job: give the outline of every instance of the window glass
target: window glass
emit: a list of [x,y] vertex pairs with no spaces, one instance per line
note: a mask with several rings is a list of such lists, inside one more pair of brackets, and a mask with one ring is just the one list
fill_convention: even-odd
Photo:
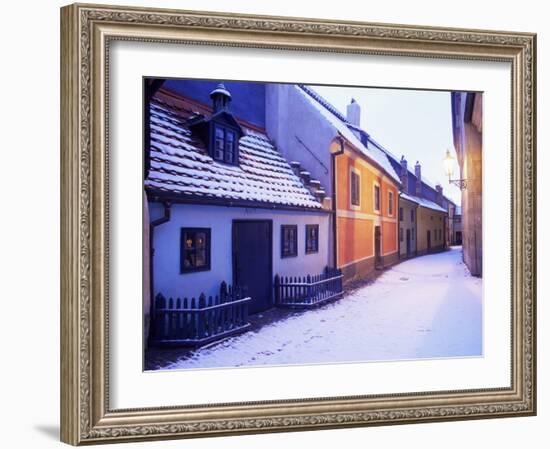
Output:
[[223,161],[224,159],[225,145],[225,141],[224,130],[220,127],[215,127],[215,143],[214,152],[213,156],[215,159]]
[[225,161],[228,163],[234,163],[235,149],[235,135],[232,131],[228,130],[226,131],[225,154]]
[[216,124],[214,127],[214,140],[212,144],[211,155],[216,160],[231,164],[235,164],[238,162],[237,147],[238,142],[236,133],[232,130]]
[[351,200],[351,204],[355,206],[359,206],[360,204],[360,178],[358,174],[352,171],[351,174],[350,178],[351,182],[350,190]]
[[281,225],[281,258],[292,257],[297,256],[297,225]]
[[306,225],[306,254],[317,253],[319,249],[319,225]]

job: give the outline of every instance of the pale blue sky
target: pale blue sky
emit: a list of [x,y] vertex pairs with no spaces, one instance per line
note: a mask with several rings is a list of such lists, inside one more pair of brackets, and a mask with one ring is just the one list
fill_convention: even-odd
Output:
[[[433,184],[441,183],[445,195],[460,205],[461,193],[456,186],[450,185],[444,172],[443,161],[447,148],[455,156],[452,134],[452,125],[450,92],[395,89],[311,86],[345,115],[347,105],[353,97],[361,107],[361,127],[378,142],[399,158],[404,155],[412,171],[417,160],[421,163],[423,176]],[[455,169],[455,178],[458,173],[458,165]]]

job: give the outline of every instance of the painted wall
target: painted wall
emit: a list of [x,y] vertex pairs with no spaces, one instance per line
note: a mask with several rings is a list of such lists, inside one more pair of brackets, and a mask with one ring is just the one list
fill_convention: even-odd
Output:
[[424,254],[428,251],[427,231],[430,231],[431,237],[431,251],[435,251],[443,249],[445,245],[445,223],[446,213],[436,211],[422,207],[417,207],[417,252],[419,255]]
[[351,218],[339,216],[337,220],[338,238],[338,256],[339,266],[345,266],[354,262],[374,257],[374,220],[369,219]]
[[[467,188],[462,192],[462,196],[463,254],[464,261],[473,275],[481,276],[483,259],[482,252],[482,93],[474,93],[452,92],[451,101],[453,116],[453,129],[457,158],[460,168],[460,175],[462,179],[467,179]],[[472,112],[468,114],[466,105],[469,96],[472,103],[470,107]]]
[[294,85],[278,84],[266,84],[266,131],[281,153],[290,161],[299,161],[304,169],[310,172],[313,178],[318,179],[330,198],[332,194],[332,187],[330,145],[336,135],[336,131],[306,98],[302,92]]
[[[328,237],[330,230],[328,218],[329,214],[320,212],[276,211],[262,209],[196,205],[186,204],[174,204],[172,208],[171,220],[155,228],[154,243],[154,283],[155,295],[160,292],[167,297],[197,297],[203,292],[207,295],[219,294],[219,284],[225,280],[228,284],[232,284],[232,219],[270,219],[273,223],[273,274],[300,276],[310,274],[319,274],[329,263],[329,250]],[[182,227],[203,227],[211,229],[211,269],[207,271],[180,274],[180,231]],[[280,258],[280,228],[282,224],[298,224],[298,257]],[[305,254],[305,224],[319,224],[319,253]],[[162,215],[163,209],[161,203],[150,203],[150,215],[152,220]]]
[[[399,251],[400,257],[407,257],[407,243],[406,241],[407,229],[410,233],[410,250],[409,257],[415,255],[416,251],[416,245],[417,241],[416,234],[416,223],[417,205],[409,201],[404,200],[400,198],[399,201],[399,206],[403,211],[402,220],[399,220]],[[413,215],[411,221],[411,211]]]
[[[379,170],[367,162],[350,148],[346,147],[344,154],[337,156],[335,164],[336,170],[336,191],[338,255],[338,266],[345,267],[373,257],[375,252],[374,239],[374,226],[381,226],[382,238],[381,252],[382,256],[388,256],[397,252],[397,235],[398,191],[394,183]],[[356,206],[351,204],[351,171],[358,174],[360,178],[360,205]],[[375,210],[374,195],[375,184],[380,187],[380,210]],[[392,214],[389,213],[389,192],[393,193],[393,201]],[[362,273],[356,273],[358,277]]]

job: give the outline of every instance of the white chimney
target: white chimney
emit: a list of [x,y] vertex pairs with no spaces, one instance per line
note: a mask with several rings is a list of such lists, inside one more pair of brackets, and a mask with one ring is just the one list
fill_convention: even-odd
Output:
[[421,170],[421,166],[417,160],[415,167],[416,185],[415,193],[416,192],[416,197],[422,197],[422,181]]
[[355,126],[360,127],[360,120],[361,110],[359,105],[356,101],[356,100],[352,98],[350,104],[347,105],[347,121],[351,124]]

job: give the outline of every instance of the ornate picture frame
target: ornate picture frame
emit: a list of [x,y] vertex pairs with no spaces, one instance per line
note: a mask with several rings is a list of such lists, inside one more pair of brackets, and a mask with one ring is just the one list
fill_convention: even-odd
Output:
[[[382,425],[534,415],[536,411],[536,230],[536,35],[527,33],[426,27],[220,13],[75,4],[61,8],[61,440],[74,445],[113,442]],[[185,406],[132,409],[114,409],[110,408],[109,363],[109,251],[108,55],[111,43],[118,40],[169,44],[198,43],[217,46],[429,58],[509,62],[512,68],[511,85],[512,110],[510,139],[512,151],[511,222],[512,281],[511,292],[511,379],[509,388],[499,388],[281,400]]]

